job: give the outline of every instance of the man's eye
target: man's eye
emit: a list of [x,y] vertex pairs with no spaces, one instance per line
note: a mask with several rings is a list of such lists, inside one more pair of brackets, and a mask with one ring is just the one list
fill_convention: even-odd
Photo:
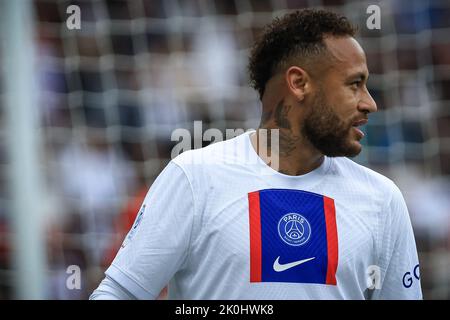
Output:
[[352,82],[351,85],[352,89],[356,89],[360,86],[361,82],[362,81],[354,81],[356,82]]

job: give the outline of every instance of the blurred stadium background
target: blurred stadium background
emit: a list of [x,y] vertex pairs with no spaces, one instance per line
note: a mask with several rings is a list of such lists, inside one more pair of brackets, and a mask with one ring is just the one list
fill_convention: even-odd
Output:
[[[112,1],[0,0],[0,67],[0,299],[86,299],[99,282],[133,221],[144,195],[154,179],[170,159],[171,148],[178,142],[170,140],[175,128],[192,129],[194,120],[203,120],[203,128],[256,128],[259,122],[260,108],[256,92],[249,88],[246,68],[249,46],[264,24],[287,11],[307,7],[325,7],[347,15],[360,28],[359,39],[366,52],[370,71],[369,88],[378,104],[379,112],[373,115],[368,125],[364,151],[356,160],[392,178],[401,188],[408,204],[419,250],[423,291],[425,299],[450,299],[450,1],[403,0],[393,1],[247,0],[148,0]],[[381,7],[381,30],[367,30],[367,7],[373,3]],[[81,8],[81,30],[68,30],[66,9],[73,3]],[[78,265],[81,269],[81,290],[69,290],[66,285],[68,265]]]

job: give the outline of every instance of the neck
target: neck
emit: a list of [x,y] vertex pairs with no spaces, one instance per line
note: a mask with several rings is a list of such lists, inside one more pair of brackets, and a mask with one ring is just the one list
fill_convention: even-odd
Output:
[[[322,163],[324,159],[324,155],[311,144],[301,133],[300,121],[292,121],[297,118],[295,110],[291,106],[292,104],[283,99],[276,104],[276,106],[271,108],[264,108],[260,126],[255,134],[251,136],[252,144],[257,153],[266,164],[271,165],[274,155],[278,155],[278,165],[275,169],[281,173],[289,175],[302,175],[310,172],[319,167]],[[272,145],[271,129],[278,129],[279,140],[277,145]],[[267,132],[267,144],[262,140],[260,144],[260,137]]]
[[[307,142],[306,142],[304,138],[298,135],[295,135],[285,129],[277,128],[259,127],[256,132],[251,137],[252,144],[257,153],[266,164],[269,165],[273,164],[273,159],[274,155],[278,154],[278,167],[274,168],[279,172],[284,174],[293,176],[306,174],[314,170],[320,166],[324,160],[324,156]],[[270,129],[279,129],[279,146],[272,146],[270,142],[271,140]],[[261,129],[267,129],[267,143],[261,143],[259,138],[264,134]]]

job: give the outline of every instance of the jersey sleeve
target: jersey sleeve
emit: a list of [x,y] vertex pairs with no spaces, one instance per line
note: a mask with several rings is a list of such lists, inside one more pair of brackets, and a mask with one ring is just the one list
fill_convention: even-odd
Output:
[[134,296],[112,279],[106,276],[102,281],[96,290],[90,295],[89,300],[135,300],[136,298]]
[[385,208],[385,215],[384,228],[381,239],[381,252],[380,262],[382,282],[381,288],[374,291],[374,298],[379,299],[394,299],[398,300],[409,299],[422,299],[422,294],[420,280],[419,262],[414,235],[407,207],[401,192],[394,184],[391,198]]
[[176,272],[182,269],[188,255],[192,228],[194,217],[194,198],[191,184],[182,168],[171,161],[154,182],[147,194],[140,210],[133,225],[125,239],[117,255],[106,272],[107,276],[114,280],[138,299],[155,299]]

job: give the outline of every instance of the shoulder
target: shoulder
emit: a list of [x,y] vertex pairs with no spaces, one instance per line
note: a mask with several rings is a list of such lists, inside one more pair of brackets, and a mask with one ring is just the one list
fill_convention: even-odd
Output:
[[361,200],[368,204],[371,208],[375,208],[379,216],[383,230],[391,232],[396,232],[405,228],[410,228],[410,220],[408,210],[403,195],[401,191],[395,182],[382,174],[355,162],[347,158],[335,158],[333,172],[343,178],[343,187],[351,193],[353,198]]
[[245,134],[242,134],[228,140],[217,142],[203,148],[185,151],[174,158],[172,161],[173,162],[186,170],[205,169],[205,165],[214,165],[226,163],[230,163],[230,161],[238,162],[240,159],[239,155],[244,147],[245,139]]
[[401,193],[394,181],[380,173],[373,170],[345,157],[333,158],[332,174],[342,177],[347,183],[353,183],[358,185],[359,187],[364,188],[372,194],[381,194],[385,200],[390,200],[385,197],[391,198],[395,194]]

